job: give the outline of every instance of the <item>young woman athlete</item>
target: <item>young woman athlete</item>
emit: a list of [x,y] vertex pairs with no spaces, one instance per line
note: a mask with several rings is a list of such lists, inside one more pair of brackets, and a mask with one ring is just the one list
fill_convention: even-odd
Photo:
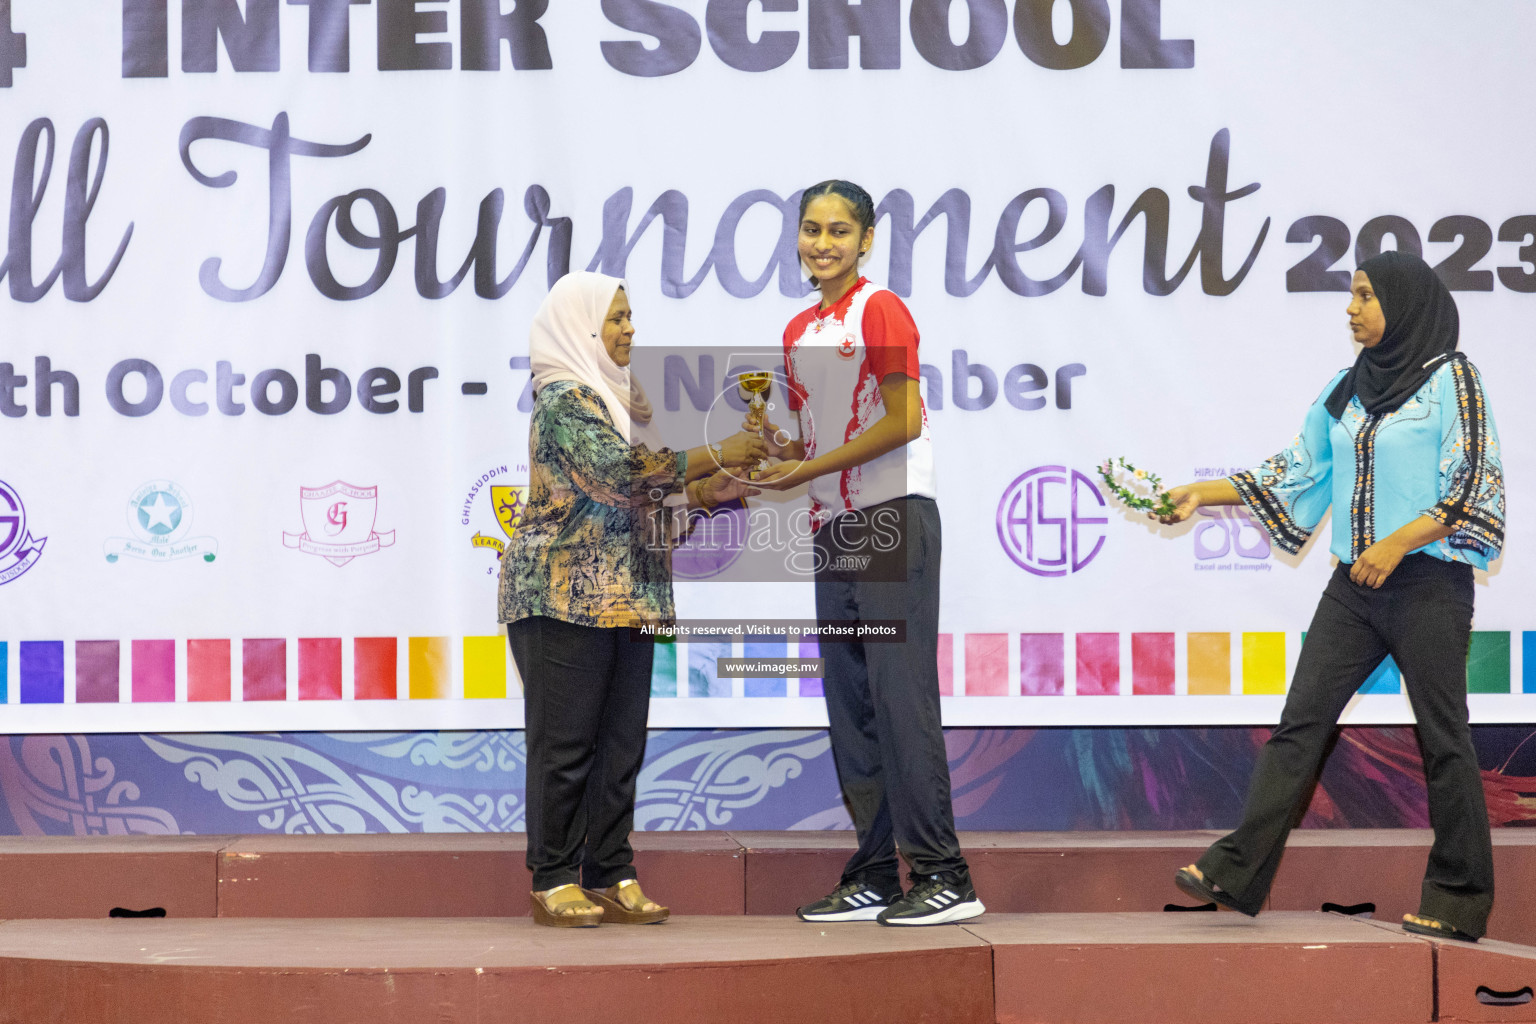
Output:
[[[797,911],[804,921],[876,920],[885,925],[929,925],[965,920],[983,914],[955,835],[948,766],[941,726],[937,658],[941,539],[931,439],[920,393],[917,327],[902,300],[859,275],[859,263],[874,241],[874,205],[867,191],[849,182],[833,179],[806,190],[800,204],[799,254],[820,292],[820,301],[794,318],[783,333],[791,409],[797,413],[799,439],[770,423],[764,429],[770,454],[785,460],[754,476],[753,485],[781,491],[808,482],[815,534],[817,619],[821,624],[883,621],[904,626],[903,642],[823,641],[824,686],[833,752],[843,795],[850,807],[860,843],[833,892]],[[897,848],[910,864],[912,888],[902,895]]]

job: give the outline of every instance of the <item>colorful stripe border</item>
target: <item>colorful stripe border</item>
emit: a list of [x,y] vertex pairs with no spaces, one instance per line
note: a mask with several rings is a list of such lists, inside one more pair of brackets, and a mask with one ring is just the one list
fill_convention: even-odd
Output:
[[[148,639],[0,640],[0,704],[371,701],[518,698],[522,691],[504,634],[451,637],[287,637]],[[953,697],[1283,696],[1305,635],[1278,631],[1148,632],[984,632],[940,635],[938,674],[941,695]],[[817,658],[818,645],[751,638],[742,643],[657,644],[651,695],[658,698],[808,698],[822,695],[820,678],[720,678],[715,669],[719,657]],[[1536,631],[1473,631],[1468,658],[1468,691],[1473,694],[1536,693]],[[1389,658],[1360,689],[1365,694],[1402,693],[1402,677]]]

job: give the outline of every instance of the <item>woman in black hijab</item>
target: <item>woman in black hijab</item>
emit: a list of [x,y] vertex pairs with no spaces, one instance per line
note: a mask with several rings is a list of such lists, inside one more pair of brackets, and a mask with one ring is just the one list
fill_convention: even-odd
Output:
[[1353,366],[1335,376],[1312,406],[1295,441],[1256,470],[1172,489],[1176,511],[1162,520],[1181,523],[1203,505],[1244,504],[1280,547],[1295,554],[1332,505],[1331,551],[1339,560],[1308,630],[1279,724],[1259,756],[1240,827],[1175,876],[1178,887],[1191,896],[1256,916],[1268,895],[1290,828],[1304,810],[1338,720],[1350,698],[1389,655],[1397,663],[1415,715],[1427,778],[1429,814],[1434,836],[1417,914],[1404,915],[1405,930],[1472,942],[1484,933],[1493,895],[1491,840],[1480,772],[1470,735],[1466,697],[1466,663],[1473,607],[1473,570],[1485,568],[1503,545],[1504,491],[1497,435],[1477,371],[1457,349],[1459,322],[1454,299],[1419,257],[1390,251],[1363,262],[1353,277],[1348,315],[1354,340],[1363,346]]
[[[1440,360],[1456,352],[1459,336],[1459,315],[1452,295],[1420,257],[1390,250],[1364,262],[1356,273],[1375,294],[1383,313],[1385,331],[1373,345],[1356,336],[1363,346],[1355,362],[1327,398],[1326,407],[1335,420],[1341,418],[1351,398],[1357,395],[1368,414],[1390,412],[1419,390],[1435,370]],[[1351,313],[1352,327],[1358,314]]]

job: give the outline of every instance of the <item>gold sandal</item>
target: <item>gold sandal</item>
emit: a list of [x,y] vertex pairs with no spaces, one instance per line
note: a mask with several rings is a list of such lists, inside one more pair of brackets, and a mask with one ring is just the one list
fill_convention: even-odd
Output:
[[592,902],[578,885],[571,883],[541,892],[535,891],[530,894],[533,920],[536,924],[553,927],[597,927],[604,917],[604,909]]
[[1478,937],[1461,931],[1449,923],[1439,919],[1416,914],[1404,914],[1402,927],[1406,932],[1433,937],[1451,939],[1467,942],[1478,942]]
[[658,906],[653,910],[642,910],[645,905],[653,902],[645,896],[637,880],[626,879],[605,890],[584,890],[588,898],[602,909],[606,920],[618,924],[652,924],[664,922],[670,915],[670,909]]

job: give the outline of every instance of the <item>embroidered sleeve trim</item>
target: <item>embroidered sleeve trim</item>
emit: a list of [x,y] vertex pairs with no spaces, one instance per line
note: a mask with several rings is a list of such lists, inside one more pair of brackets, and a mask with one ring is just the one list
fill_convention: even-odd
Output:
[[1488,555],[1493,555],[1502,547],[1503,535],[1502,531],[1488,528],[1480,518],[1474,520],[1463,515],[1446,501],[1422,513],[1454,531],[1453,537],[1460,535],[1471,540]]
[[1451,360],[1451,371],[1464,443],[1467,472],[1462,486],[1426,513],[1459,533],[1464,533],[1497,551],[1503,547],[1504,523],[1501,517],[1490,513],[1486,504],[1479,504],[1479,498],[1488,493],[1502,490],[1501,475],[1491,467],[1488,459],[1486,398],[1475,370],[1463,355],[1457,354]]
[[1281,501],[1268,489],[1259,484],[1252,471],[1234,475],[1228,478],[1254,517],[1264,528],[1275,544],[1288,553],[1297,554],[1312,532],[1298,526]]

